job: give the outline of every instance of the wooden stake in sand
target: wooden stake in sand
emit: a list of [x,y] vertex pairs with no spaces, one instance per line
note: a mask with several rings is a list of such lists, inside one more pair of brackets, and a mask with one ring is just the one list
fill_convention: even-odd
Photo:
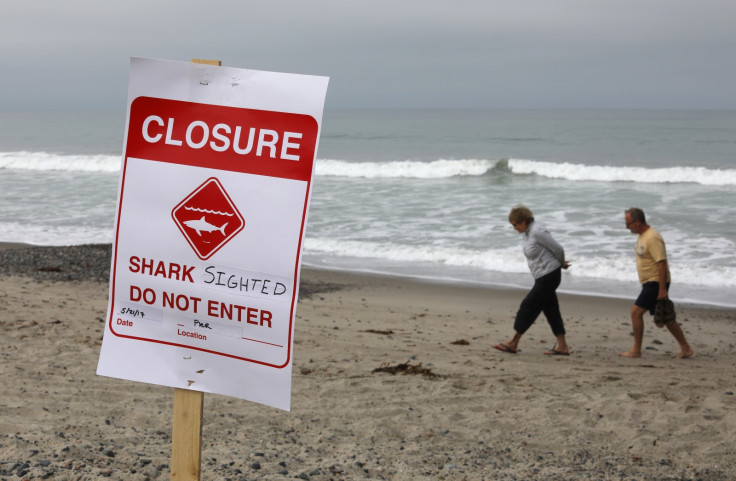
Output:
[[203,393],[175,387],[174,392],[171,467],[171,479],[185,481],[199,481],[201,466],[201,440],[203,409]]
[[[172,440],[171,473],[171,479],[179,481],[199,481],[201,469],[201,439],[203,412],[203,393],[175,387],[174,392]],[[221,60],[192,59],[191,63],[196,63],[221,66]]]

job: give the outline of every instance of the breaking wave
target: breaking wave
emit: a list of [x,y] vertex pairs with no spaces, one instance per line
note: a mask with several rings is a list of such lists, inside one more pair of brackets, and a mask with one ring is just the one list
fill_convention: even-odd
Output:
[[121,164],[121,155],[65,155],[43,152],[32,152],[20,151],[18,152],[0,152],[0,169],[34,170],[49,171],[53,170],[66,171],[109,172],[119,172]]
[[702,167],[691,167],[685,166],[658,168],[601,166],[569,163],[559,163],[514,159],[510,159],[507,164],[510,171],[514,174],[531,174],[551,178],[579,181],[619,182],[660,183],[694,183],[713,186],[736,185],[736,169],[709,169]]
[[535,175],[543,177],[573,181],[653,183],[694,183],[713,186],[736,185],[736,169],[710,169],[702,167],[677,167],[655,168],[633,167],[624,166],[620,167],[548,162],[522,159],[472,159],[450,160],[442,159],[429,162],[413,161],[369,162],[353,162],[341,160],[319,159],[315,169],[316,175],[323,176],[373,178],[444,178],[464,176],[500,175],[504,174],[523,175]]
[[[551,162],[511,158],[507,159],[440,159],[428,162],[412,160],[380,162],[359,162],[331,159],[317,159],[315,166],[315,175],[320,176],[355,178],[396,178],[437,179],[468,176],[473,177],[489,175],[536,175],[542,177],[572,181],[653,183],[693,183],[712,186],[736,185],[736,169],[711,169],[703,167],[679,166],[658,168],[594,165]],[[0,152],[0,169],[80,171],[95,172],[120,172],[121,155],[65,155],[43,152]]]
[[478,176],[485,175],[496,165],[497,161],[480,159],[450,160],[441,159],[430,162],[414,161],[366,162],[356,162],[328,159],[317,159],[315,170],[316,176],[328,176],[374,178],[446,178],[460,176]]

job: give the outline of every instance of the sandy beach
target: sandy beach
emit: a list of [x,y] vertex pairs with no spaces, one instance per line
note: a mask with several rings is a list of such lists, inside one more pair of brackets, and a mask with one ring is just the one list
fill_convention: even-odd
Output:
[[[560,295],[572,356],[543,356],[554,340],[542,316],[522,340],[519,354],[500,353],[491,346],[510,337],[514,315],[526,291],[439,283],[311,269],[304,269],[297,315],[291,413],[220,395],[205,395],[202,480],[437,480],[734,480],[736,471],[736,310],[677,305],[678,318],[696,354],[692,359],[674,360],[678,347],[671,335],[645,318],[644,356],[636,360],[617,356],[632,345],[629,300]],[[0,371],[4,383],[0,400],[0,480],[169,479],[170,469],[173,389],[95,375],[107,306],[109,246],[50,248],[0,245]]]

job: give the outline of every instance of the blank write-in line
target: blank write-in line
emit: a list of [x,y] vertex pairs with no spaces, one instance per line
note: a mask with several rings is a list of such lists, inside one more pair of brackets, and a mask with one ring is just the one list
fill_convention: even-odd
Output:
[[254,342],[261,343],[274,346],[277,347],[282,348],[285,346],[257,340],[253,339],[245,338],[241,338],[244,340],[246,340]]

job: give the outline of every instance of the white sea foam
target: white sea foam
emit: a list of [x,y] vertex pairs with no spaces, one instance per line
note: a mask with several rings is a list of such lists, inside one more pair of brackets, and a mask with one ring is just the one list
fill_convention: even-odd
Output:
[[65,155],[43,152],[31,152],[22,151],[18,152],[0,152],[0,169],[35,170],[41,170],[48,171],[52,170],[69,171],[104,172],[116,172],[120,170],[121,159],[119,155]]
[[317,176],[333,176],[371,178],[446,178],[458,176],[479,176],[484,175],[496,165],[497,161],[482,159],[475,159],[453,160],[442,159],[430,162],[412,161],[370,162],[353,162],[331,159],[319,159],[316,164],[315,171]]
[[702,167],[678,167],[656,168],[632,167],[623,166],[619,167],[564,163],[557,163],[518,159],[509,159],[508,164],[509,170],[515,174],[532,174],[550,178],[580,181],[614,182],[619,181],[649,183],[695,183],[715,186],[736,185],[736,169],[709,169]]
[[483,176],[496,169],[518,175],[536,175],[551,178],[575,181],[661,183],[695,183],[715,186],[736,185],[736,169],[710,169],[703,167],[686,167],[650,168],[624,166],[620,167],[548,162],[523,159],[460,159],[454,160],[442,159],[430,162],[412,161],[370,162],[353,162],[331,159],[319,159],[314,170],[318,176],[331,176],[373,178],[446,178],[464,176]]
[[0,230],[3,242],[15,242],[36,245],[52,245],[56,246],[107,243],[112,243],[114,233],[112,228],[69,226],[64,227],[12,222],[0,222]]
[[482,252],[473,250],[448,247],[406,245],[378,242],[345,240],[307,237],[305,241],[305,250],[338,256],[381,259],[405,263],[424,263],[441,264],[462,267],[473,267],[511,273],[526,272],[526,262],[517,249],[502,249]]
[[[448,247],[409,245],[364,241],[350,241],[308,237],[305,242],[305,253],[312,254],[318,253],[331,256],[365,259],[367,264],[371,264],[371,258],[409,264],[422,263],[476,269],[480,271],[497,272],[511,274],[524,274],[529,272],[526,261],[519,247],[496,249],[481,251]],[[634,285],[638,282],[632,258],[617,255],[612,257],[601,257],[577,256],[572,267],[565,274],[575,278],[586,278],[627,282]],[[704,267],[698,264],[679,264],[671,268],[673,279],[682,284],[720,288],[736,288],[736,268],[721,266],[717,267],[709,266]]]

